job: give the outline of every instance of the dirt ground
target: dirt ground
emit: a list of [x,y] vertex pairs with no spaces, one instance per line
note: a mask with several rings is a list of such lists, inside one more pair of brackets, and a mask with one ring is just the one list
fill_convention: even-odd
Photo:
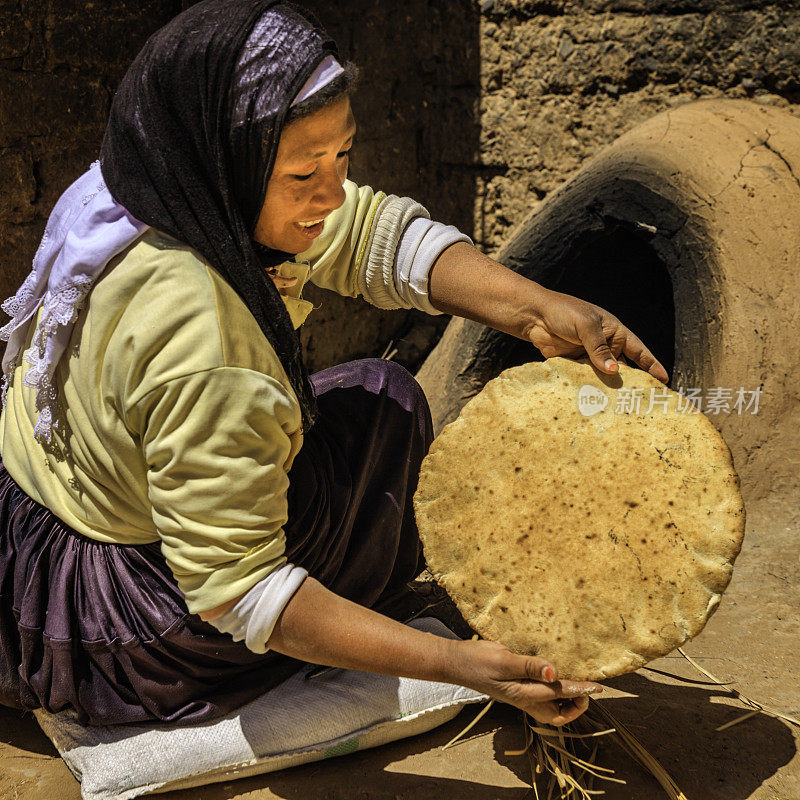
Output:
[[[506,751],[520,749],[524,740],[519,713],[507,706],[492,709],[462,743],[444,752],[441,747],[477,713],[472,705],[449,724],[417,738],[291,770],[162,795],[167,800],[377,800],[528,800],[531,785],[527,758],[506,755]],[[604,701],[672,775],[689,800],[800,800],[800,729],[761,715],[719,733],[714,729],[741,714],[741,706],[720,690],[678,682],[644,669],[608,683],[621,691]],[[790,499],[772,499],[748,509],[748,531],[730,588],[705,630],[687,646],[687,652],[723,681],[736,680],[740,691],[785,713],[800,715],[800,616],[800,513]],[[31,715],[0,709],[0,800],[78,800],[79,786]],[[656,800],[666,796],[656,782],[619,751],[605,745],[597,762],[614,768],[628,785],[608,784],[607,800]],[[691,678],[702,678],[675,653],[650,665]]]

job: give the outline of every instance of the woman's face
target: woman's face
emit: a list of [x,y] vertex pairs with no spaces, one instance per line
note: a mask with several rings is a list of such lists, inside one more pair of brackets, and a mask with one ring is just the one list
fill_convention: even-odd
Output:
[[[265,200],[255,229],[254,238],[263,245],[289,253],[299,253],[309,248],[314,240],[323,230],[322,220],[343,203],[345,198],[343,184],[347,177],[350,150],[356,128],[348,96],[344,97],[304,118],[293,121],[283,129],[279,141],[275,164],[268,183]],[[309,222],[317,223],[309,228]]]

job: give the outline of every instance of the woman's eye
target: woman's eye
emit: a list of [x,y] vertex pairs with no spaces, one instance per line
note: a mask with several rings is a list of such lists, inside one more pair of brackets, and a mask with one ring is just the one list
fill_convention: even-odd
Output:
[[[291,178],[298,181],[304,181],[310,179],[316,173],[316,169],[312,172],[304,175],[296,174],[290,175]],[[337,158],[352,157],[352,146],[349,150],[342,151],[337,154]]]

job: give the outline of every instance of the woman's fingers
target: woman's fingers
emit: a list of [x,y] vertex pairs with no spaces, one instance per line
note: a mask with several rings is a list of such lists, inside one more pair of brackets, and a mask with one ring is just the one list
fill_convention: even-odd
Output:
[[559,726],[572,722],[588,708],[589,699],[585,697],[563,702],[552,701],[531,706],[527,711],[536,720],[541,723]]
[[602,687],[594,683],[586,682],[558,681],[554,683],[543,683],[535,681],[508,682],[499,692],[489,693],[496,699],[507,702],[528,713],[541,722],[556,725],[563,725],[578,717],[588,706],[590,697],[602,692]]
[[602,308],[569,295],[551,292],[546,295],[545,309],[539,316],[536,322],[525,329],[525,336],[547,357],[557,356],[576,357],[585,351],[594,367],[607,374],[616,374],[619,369],[619,356],[626,356],[663,383],[667,383],[669,379],[668,373],[642,341],[619,321],[615,316]]
[[669,379],[668,373],[652,353],[639,338],[610,313],[599,307],[586,303],[578,308],[575,321],[575,331],[582,345],[594,366],[606,374],[615,374],[619,368],[618,355],[625,355],[663,383],[667,383]]
[[580,715],[587,706],[589,696],[599,694],[604,689],[601,685],[588,681],[559,680],[554,666],[547,659],[513,653],[498,643],[476,640],[462,643],[463,660],[458,660],[465,675],[470,677],[462,683],[479,690],[502,702],[506,702],[531,714],[541,721],[556,720],[552,724],[562,725]]
[[563,699],[583,698],[601,693],[603,688],[596,683],[586,682],[558,681],[551,683],[544,683],[536,681],[529,682],[519,682],[517,692],[531,702],[544,702]]
[[669,377],[665,369],[650,351],[637,336],[630,331],[625,329],[626,336],[625,340],[624,353],[638,364],[643,369],[648,372],[664,384],[668,383]]
[[549,684],[558,693],[558,698],[577,698],[582,697],[584,698],[602,693],[603,687],[596,683],[587,681],[583,682],[565,681],[558,681],[553,684]]
[[[618,371],[618,360],[615,353],[629,357],[643,369],[665,384],[669,381],[668,373],[652,353],[636,335],[614,318],[604,318],[602,314],[585,319],[585,327],[579,331],[581,342],[594,365],[603,372],[614,373]],[[614,328],[609,334],[605,331],[610,325]]]
[[593,364],[600,370],[607,373],[613,373],[618,371],[618,363],[611,350],[607,336],[603,328],[603,317],[599,314],[594,314],[582,320],[583,324],[577,329],[582,344]]
[[599,684],[588,681],[559,680],[554,666],[544,658],[516,654],[495,642],[479,641],[464,642],[462,652],[467,656],[463,662],[459,661],[470,678],[463,683],[488,694],[495,699],[512,705],[530,714],[539,722],[562,726],[578,717],[588,706],[589,696],[599,694],[603,689]]
[[556,680],[557,674],[553,665],[545,659],[534,656],[520,656],[523,661],[522,665],[524,676],[530,680],[551,683]]
[[513,691],[525,696],[529,701],[536,702],[583,697],[602,692],[603,687],[595,682],[585,681],[559,680],[554,666],[544,658],[513,654],[507,652],[502,669],[505,679]]
[[589,705],[589,697],[582,697],[560,704],[560,714],[555,723],[557,725],[567,724],[575,719],[588,709]]

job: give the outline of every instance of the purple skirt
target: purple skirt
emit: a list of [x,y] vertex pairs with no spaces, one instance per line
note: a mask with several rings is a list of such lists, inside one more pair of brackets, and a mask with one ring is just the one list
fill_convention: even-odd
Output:
[[[85,724],[126,724],[155,721],[188,724],[214,719],[250,701],[297,671],[299,662],[276,653],[257,654],[188,611],[183,596],[160,551],[160,542],[144,545],[108,544],[85,538],[23,492],[0,463],[0,704],[18,708],[74,709]],[[420,465],[433,437],[430,414],[422,389],[402,366],[380,359],[363,359],[328,369],[312,376],[321,412],[291,467],[288,497],[287,557],[334,592],[370,608],[387,609],[424,567],[412,506]]]

